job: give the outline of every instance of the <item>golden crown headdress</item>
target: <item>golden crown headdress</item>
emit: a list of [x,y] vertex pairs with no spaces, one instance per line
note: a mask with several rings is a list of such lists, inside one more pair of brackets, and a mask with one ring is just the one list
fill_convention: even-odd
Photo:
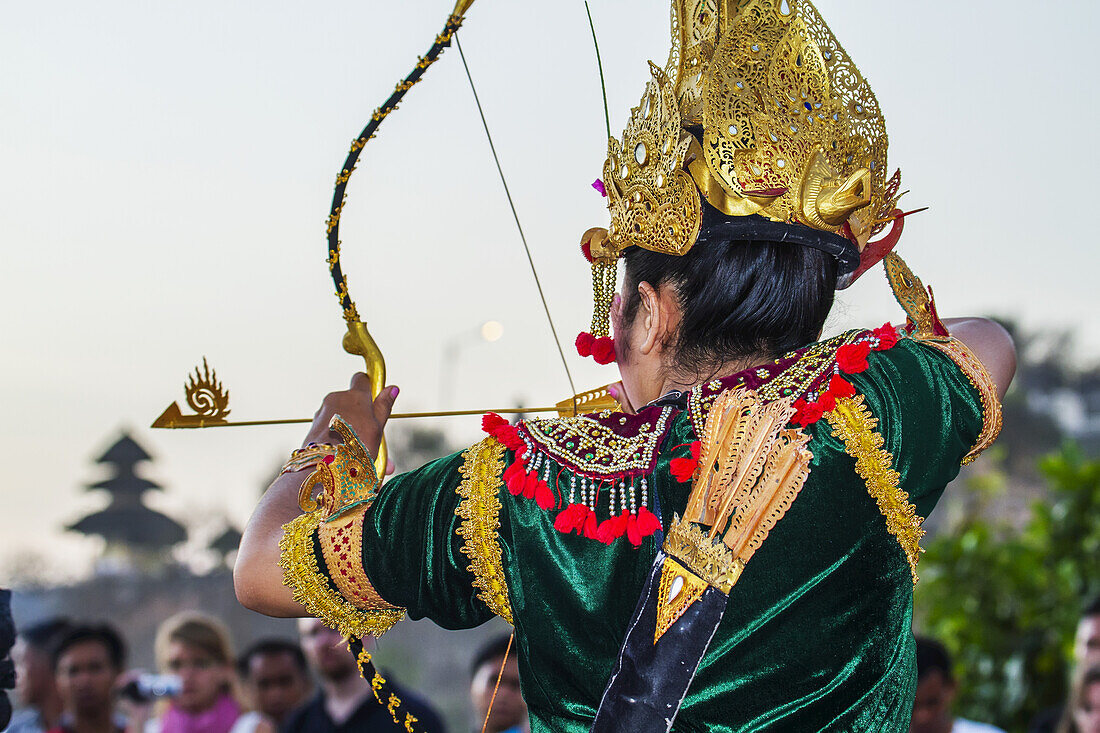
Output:
[[[592,263],[596,301],[591,333],[578,337],[578,351],[607,364],[614,358],[608,335],[608,313],[615,286],[617,258],[630,245],[672,255],[685,255],[697,241],[708,204],[747,238],[788,240],[828,251],[839,259],[840,287],[845,287],[896,243],[901,221],[896,210],[901,172],[887,177],[887,138],[884,118],[872,90],[813,6],[805,0],[672,0],[672,51],[664,71],[650,63],[652,77],[638,107],[634,108],[621,140],[611,139],[602,177],[611,216],[610,228],[588,230],[581,245]],[[888,246],[868,247],[869,239],[895,220]]]

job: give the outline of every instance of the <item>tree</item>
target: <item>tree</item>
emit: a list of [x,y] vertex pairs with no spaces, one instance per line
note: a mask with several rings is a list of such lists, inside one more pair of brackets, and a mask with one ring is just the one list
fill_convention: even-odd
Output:
[[960,687],[956,708],[960,715],[993,722],[1010,730],[1022,730],[1038,710],[1060,704],[1064,699],[1072,639],[1083,602],[1100,591],[1100,461],[1086,459],[1077,447],[1069,445],[1041,460],[1038,466],[1047,486],[1048,497],[1035,503],[1026,526],[1018,533],[1006,523],[984,518],[980,505],[1004,488],[1005,475],[996,471],[970,479],[967,489],[979,497],[974,509],[961,522],[928,542],[920,567],[921,579],[916,588],[917,623],[927,634],[943,641],[955,657]]

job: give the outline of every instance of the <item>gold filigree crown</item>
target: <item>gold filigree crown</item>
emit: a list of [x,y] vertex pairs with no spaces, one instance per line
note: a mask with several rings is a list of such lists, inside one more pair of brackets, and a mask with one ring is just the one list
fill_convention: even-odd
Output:
[[[746,225],[746,238],[769,239],[762,231],[784,226],[794,240],[832,252],[841,262],[840,274],[856,271],[869,240],[895,218],[901,173],[888,176],[886,123],[872,90],[813,6],[805,0],[672,0],[672,50],[664,70],[651,64],[651,79],[620,140],[610,139],[602,180],[612,220],[608,230],[589,230],[583,244],[594,267],[607,270],[623,250],[631,246],[674,255],[685,255],[699,238],[706,203],[730,221]],[[609,301],[607,273],[597,274],[597,313],[593,323],[593,336],[608,335],[601,301]]]
[[674,0],[672,53],[663,73],[655,67],[641,105],[634,109],[621,141],[611,139],[603,180],[612,216],[609,240],[620,249],[634,245],[660,252],[685,254],[695,242],[701,219],[701,205],[689,195],[681,172],[686,171],[700,198],[729,217],[757,215],[774,222],[803,225],[827,233],[843,233],[862,245],[892,218],[898,194],[897,179],[887,179],[887,138],[884,118],[872,90],[813,6],[804,0]]

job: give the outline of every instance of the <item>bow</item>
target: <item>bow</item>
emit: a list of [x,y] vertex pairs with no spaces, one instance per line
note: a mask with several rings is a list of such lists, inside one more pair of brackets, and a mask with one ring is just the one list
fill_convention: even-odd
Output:
[[[369,122],[354,141],[336,179],[333,199],[326,226],[328,249],[327,262],[347,328],[342,345],[346,352],[363,358],[373,397],[377,397],[386,383],[385,358],[352,299],[340,260],[339,225],[346,198],[346,188],[365,146],[375,135],[382,122],[395,110],[408,91],[420,81],[426,71],[454,39],[458,48],[505,192],[512,210],[540,297],[572,391],[574,395],[551,407],[491,409],[498,413],[556,412],[560,415],[574,415],[584,412],[617,407],[617,401],[608,394],[606,387],[577,393],[518,215],[515,208],[469,68],[456,34],[474,0],[459,0],[426,54],[419,58],[411,72],[397,84],[389,98],[374,111]],[[184,415],[174,401],[151,426],[157,428],[194,428],[267,425],[311,422],[305,419],[228,422],[228,394],[204,359],[201,371],[198,367],[185,385],[186,401],[196,415]],[[392,414],[390,418],[429,417],[484,414],[489,409]],[[386,442],[382,440],[375,463],[380,476],[384,475],[387,459]]]

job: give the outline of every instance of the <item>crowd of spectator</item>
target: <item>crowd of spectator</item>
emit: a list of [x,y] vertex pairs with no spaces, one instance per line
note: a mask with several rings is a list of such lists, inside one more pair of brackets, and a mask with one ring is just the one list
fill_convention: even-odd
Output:
[[[360,673],[359,664],[340,635],[313,618],[299,621],[297,639],[262,639],[236,657],[227,628],[215,618],[190,611],[168,619],[159,627],[154,647],[157,673],[129,670],[123,636],[108,624],[84,623],[61,618],[51,619],[20,629],[12,653],[18,707],[4,733],[296,733],[405,731],[404,716],[399,723],[387,703],[393,694],[401,700],[401,713],[415,716],[417,732],[442,733],[447,728],[426,697],[401,686],[388,673],[384,697]],[[504,636],[472,655],[471,702],[478,720],[470,729],[481,731],[494,690],[496,699],[485,730],[491,733],[527,733],[526,709],[519,691],[515,653]]]
[[[227,628],[217,619],[192,611],[171,617],[160,626],[155,643],[157,675],[128,670],[123,636],[109,625],[50,618],[19,630],[10,652],[15,674],[6,658],[13,631],[7,616],[0,617],[0,688],[15,686],[18,707],[3,733],[309,733],[393,731],[407,730],[386,703],[391,694],[400,699],[402,712],[414,716],[418,732],[439,733],[446,728],[428,699],[388,678],[385,700],[360,672],[359,663],[339,634],[312,618],[298,621],[298,639],[268,639],[257,642],[236,657]],[[518,658],[509,636],[494,639],[472,655],[470,674],[471,729],[495,733],[528,733],[527,708],[520,692]],[[1100,733],[1100,597],[1084,609],[1075,637],[1072,682],[1066,704],[1040,713],[1029,727],[1029,733]],[[957,717],[951,708],[961,683],[949,653],[938,640],[916,637],[917,683],[910,733],[1004,733],[994,726]],[[0,693],[0,726],[5,725],[10,709]]]

